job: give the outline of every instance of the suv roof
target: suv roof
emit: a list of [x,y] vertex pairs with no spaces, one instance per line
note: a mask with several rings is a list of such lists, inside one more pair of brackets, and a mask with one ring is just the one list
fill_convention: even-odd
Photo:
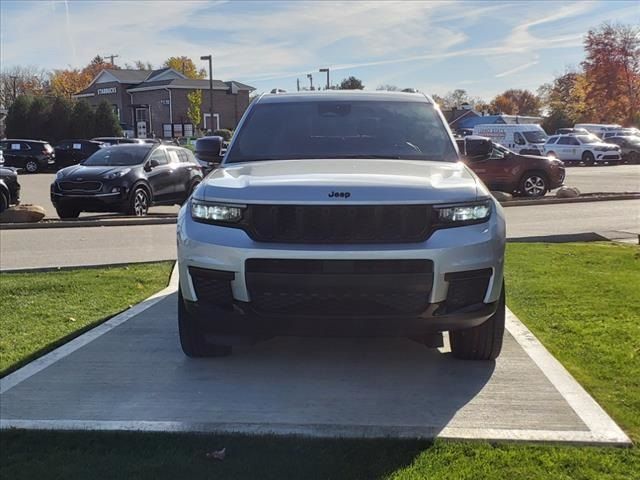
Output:
[[45,140],[22,139],[10,138],[6,138],[8,139],[3,139],[0,141],[5,142],[24,142],[35,143],[48,144],[49,142]]
[[275,94],[263,94],[257,101],[260,103],[285,103],[311,101],[365,101],[369,100],[407,102],[415,102],[434,103],[428,96],[422,93],[416,93],[377,91],[373,92],[349,90],[330,91],[281,93]]

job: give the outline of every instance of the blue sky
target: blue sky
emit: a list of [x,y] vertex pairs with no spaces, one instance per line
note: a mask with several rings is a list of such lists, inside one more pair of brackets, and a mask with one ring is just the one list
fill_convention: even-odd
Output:
[[588,29],[606,21],[640,24],[640,1],[598,1],[373,1],[369,2],[297,1],[121,1],[4,1],[0,3],[0,57],[3,68],[15,65],[34,65],[48,69],[84,66],[95,54],[120,54],[116,62],[121,65],[139,59],[158,64],[171,55],[186,55],[198,60],[201,55],[214,53],[214,78],[243,81],[264,92],[276,87],[295,90],[297,78],[308,86],[307,73],[313,73],[315,84],[325,84],[325,75],[316,70],[330,66],[334,84],[350,74],[362,79],[367,89],[373,89],[384,83],[440,94],[458,88],[488,100],[507,88],[536,88],[572,66],[577,66],[583,58],[582,40]]

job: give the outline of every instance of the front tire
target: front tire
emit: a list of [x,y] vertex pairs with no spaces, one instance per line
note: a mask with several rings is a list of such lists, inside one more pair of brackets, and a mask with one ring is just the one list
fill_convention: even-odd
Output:
[[39,169],[39,165],[37,161],[35,160],[28,160],[25,164],[25,168],[26,172],[31,173],[37,173]]
[[133,216],[146,216],[148,212],[150,202],[150,198],[148,193],[146,189],[141,186],[137,186],[133,191],[130,198],[127,213]]
[[498,307],[495,313],[488,319],[478,326],[463,330],[449,332],[450,343],[452,354],[457,358],[467,360],[495,360],[499,355],[501,351],[503,341],[505,326],[505,288],[503,282],[502,291],[498,303]]
[[4,212],[8,207],[9,209],[9,200],[7,196],[4,192],[0,192],[0,213]]
[[205,337],[205,333],[198,323],[196,319],[187,311],[182,294],[181,289],[178,290],[178,322],[180,342],[184,354],[191,358],[208,357],[218,357],[227,356],[232,353],[232,347],[212,344],[207,342]]
[[526,172],[521,179],[519,189],[522,195],[531,198],[543,197],[548,191],[548,182],[546,176],[540,172]]
[[585,152],[582,157],[582,161],[586,164],[584,165],[590,166],[594,165],[595,161],[595,158],[592,152]]
[[56,206],[56,211],[60,219],[67,219],[78,218],[78,217],[81,212],[81,210],[77,208],[71,207],[66,207],[58,206],[57,208]]

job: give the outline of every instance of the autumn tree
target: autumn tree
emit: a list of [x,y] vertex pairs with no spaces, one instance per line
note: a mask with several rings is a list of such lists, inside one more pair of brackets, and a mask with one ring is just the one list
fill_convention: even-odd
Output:
[[365,88],[361,80],[353,76],[349,76],[349,77],[342,80],[338,88],[342,90],[361,90]]
[[586,82],[586,98],[587,106],[594,114],[593,120],[611,123],[632,123],[640,120],[640,27],[634,26],[605,23],[596,28],[589,30],[584,42],[586,58],[582,64]]
[[88,86],[92,79],[88,74],[78,69],[66,69],[64,70],[54,70],[51,76],[51,91],[53,95],[65,98],[71,98],[72,95],[82,90]]
[[398,86],[389,84],[382,84],[384,85],[380,85],[375,89],[378,91],[389,91],[394,92],[401,91],[401,90]]
[[444,109],[460,109],[465,103],[475,109],[481,111],[481,108],[487,104],[483,100],[478,97],[473,97],[464,89],[456,89],[448,92],[443,97],[437,94],[433,94],[432,97],[439,106]]
[[550,82],[538,88],[538,96],[542,107],[547,113],[542,125],[547,132],[554,133],[558,128],[571,127],[576,123],[591,121],[592,115],[586,104],[586,80],[584,74],[578,71],[569,71]]
[[183,74],[188,78],[195,79],[203,79],[207,77],[206,69],[202,68],[198,70],[194,62],[191,58],[184,56],[177,57],[173,56],[164,61],[164,67],[171,68]]
[[195,90],[187,94],[188,105],[187,116],[190,121],[194,126],[195,129],[200,125],[202,116],[201,110],[202,98],[202,90]]
[[531,115],[535,116],[540,114],[540,101],[536,95],[528,90],[514,89],[509,89],[495,97],[491,103],[492,109],[499,113],[511,115]]
[[137,60],[132,63],[134,64],[125,63],[124,68],[128,70],[153,70],[154,68],[152,63],[148,61]]
[[30,95],[32,96],[45,94],[49,86],[48,79],[48,73],[43,69],[32,66],[14,66],[14,67],[3,69],[0,73],[0,106],[9,107],[16,99],[19,95]]

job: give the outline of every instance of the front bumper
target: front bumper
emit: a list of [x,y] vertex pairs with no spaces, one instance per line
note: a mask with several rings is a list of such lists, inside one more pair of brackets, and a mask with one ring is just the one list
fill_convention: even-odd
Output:
[[[480,324],[494,313],[502,289],[505,240],[505,225],[501,207],[495,204],[493,214],[487,223],[437,230],[425,242],[404,244],[313,245],[301,244],[276,244],[255,242],[242,230],[195,222],[190,217],[188,208],[181,208],[177,226],[180,285],[186,308],[201,320],[205,329],[225,335],[266,334],[328,334],[347,335],[356,331],[361,335],[419,335],[424,333],[468,328]],[[432,264],[430,289],[425,290],[426,304],[423,311],[397,315],[386,313],[379,315],[348,316],[316,314],[266,314],[256,309],[248,287],[247,261],[253,259],[308,260],[340,260],[347,261],[370,260],[429,260]],[[452,273],[489,270],[490,275],[479,301],[455,310],[445,308]],[[228,273],[232,305],[222,308],[211,305],[198,298],[190,268]]]
[[50,195],[51,201],[55,207],[73,207],[82,209],[84,211],[103,212],[120,211],[128,205],[128,189],[122,188],[116,192],[110,192],[111,186],[103,186],[100,190],[95,192],[73,191],[63,191],[57,182],[53,182],[51,186]]

